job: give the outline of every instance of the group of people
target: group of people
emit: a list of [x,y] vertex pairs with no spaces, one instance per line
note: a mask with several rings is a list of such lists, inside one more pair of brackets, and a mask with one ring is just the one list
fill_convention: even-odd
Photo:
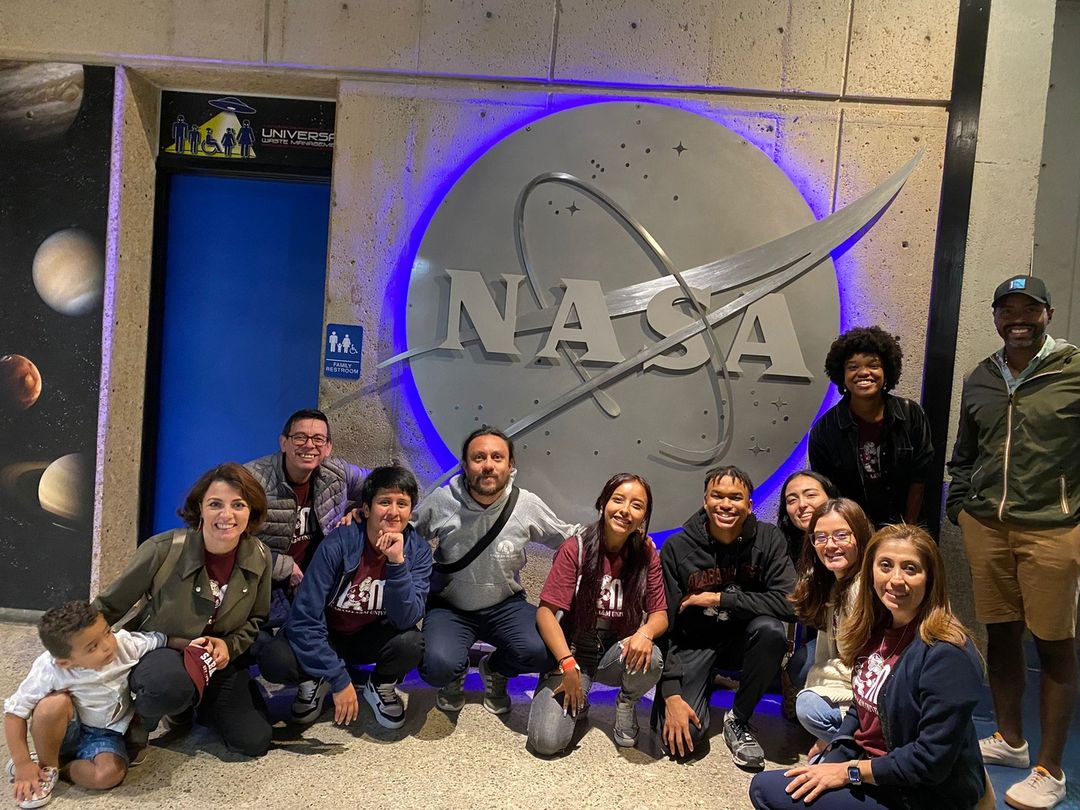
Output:
[[[62,771],[74,783],[101,790],[116,785],[145,754],[149,734],[161,724],[182,732],[196,717],[239,753],[257,757],[269,749],[272,723],[252,666],[269,682],[296,685],[292,721],[314,723],[330,696],[335,723],[352,723],[366,702],[379,725],[396,730],[406,722],[399,682],[414,668],[436,691],[439,710],[457,713],[465,703],[464,678],[477,640],[494,648],[477,662],[487,711],[509,712],[508,679],[524,673],[539,674],[528,717],[527,749],[542,757],[567,751],[597,682],[618,688],[612,737],[619,747],[639,742],[638,702],[655,686],[650,724],[666,752],[681,760],[707,751],[711,696],[718,671],[738,671],[738,685],[720,735],[738,766],[761,771],[766,759],[750,722],[761,697],[782,675],[796,621],[809,640],[783,673],[802,687],[794,699],[795,717],[814,737],[806,766],[757,774],[749,792],[754,807],[974,807],[988,795],[983,763],[1030,767],[1019,719],[1023,629],[1032,631],[1042,665],[1042,744],[1032,771],[1005,796],[1016,807],[1051,807],[1065,795],[1061,759],[1076,685],[1075,620],[1080,564],[1080,463],[1069,452],[1080,418],[1077,348],[1045,335],[1053,311],[1044,283],[1032,277],[1013,277],[994,293],[994,319],[1005,345],[966,379],[948,503],[948,516],[961,522],[973,574],[978,617],[989,629],[987,665],[999,728],[978,741],[971,718],[983,678],[983,661],[948,603],[943,558],[920,524],[934,456],[927,419],[917,404],[890,393],[900,378],[902,354],[895,338],[876,327],[852,329],[833,342],[825,370],[844,396],[809,432],[810,467],[784,482],[777,526],[754,516],[752,479],[734,464],[706,472],[701,507],[658,549],[648,535],[653,499],[649,482],[632,472],[611,476],[595,501],[596,519],[586,527],[562,521],[534,494],[518,486],[513,441],[496,428],[481,427],[462,443],[460,474],[422,500],[414,474],[396,464],[364,471],[333,456],[329,421],[314,409],[293,414],[282,428],[278,453],[241,465],[229,462],[207,472],[191,488],[179,513],[187,526],[142,542],[126,571],[91,603],[74,602],[44,614],[39,630],[45,650],[4,708],[10,774],[21,807],[44,805]],[[530,541],[556,549],[551,570],[534,607],[518,581]]]

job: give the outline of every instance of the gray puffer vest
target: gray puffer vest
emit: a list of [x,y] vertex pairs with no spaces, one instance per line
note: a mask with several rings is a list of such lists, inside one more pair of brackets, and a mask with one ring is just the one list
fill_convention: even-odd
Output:
[[[249,462],[244,465],[263,486],[268,502],[268,511],[266,521],[257,534],[272,552],[273,564],[272,578],[276,581],[287,579],[293,571],[293,560],[287,553],[293,539],[297,504],[295,495],[285,476],[282,453],[275,453]],[[347,511],[350,501],[359,500],[362,482],[369,471],[350,464],[339,458],[330,457],[324,460],[312,478],[312,508],[323,535],[335,528]]]

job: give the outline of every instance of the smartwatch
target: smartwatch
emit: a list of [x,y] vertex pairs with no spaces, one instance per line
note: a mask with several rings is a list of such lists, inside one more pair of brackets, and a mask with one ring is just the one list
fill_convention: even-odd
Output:
[[862,779],[860,769],[857,761],[852,761],[848,766],[847,770],[848,778],[849,785],[862,785]]

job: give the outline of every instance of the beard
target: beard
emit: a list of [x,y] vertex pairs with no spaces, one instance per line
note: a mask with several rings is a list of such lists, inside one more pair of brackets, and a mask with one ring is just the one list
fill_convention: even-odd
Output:
[[505,488],[509,478],[508,474],[502,476],[495,474],[493,480],[487,478],[481,474],[476,474],[468,479],[468,487],[471,493],[486,497],[499,493]]

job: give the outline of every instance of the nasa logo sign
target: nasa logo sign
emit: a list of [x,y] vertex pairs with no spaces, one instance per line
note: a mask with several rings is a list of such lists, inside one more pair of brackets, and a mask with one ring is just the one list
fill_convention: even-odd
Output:
[[708,466],[737,463],[761,484],[798,448],[826,396],[829,382],[820,369],[839,328],[839,292],[830,253],[876,219],[898,192],[914,161],[873,192],[819,222],[789,178],[760,149],[707,117],[658,103],[608,102],[570,108],[535,121],[496,143],[465,171],[437,207],[418,246],[409,282],[405,350],[379,365],[409,362],[426,415],[455,456],[463,438],[482,423],[500,427],[514,438],[523,482],[564,518],[593,519],[592,502],[611,473],[630,471],[644,475],[654,487],[653,529],[677,526],[701,504],[702,478]]

